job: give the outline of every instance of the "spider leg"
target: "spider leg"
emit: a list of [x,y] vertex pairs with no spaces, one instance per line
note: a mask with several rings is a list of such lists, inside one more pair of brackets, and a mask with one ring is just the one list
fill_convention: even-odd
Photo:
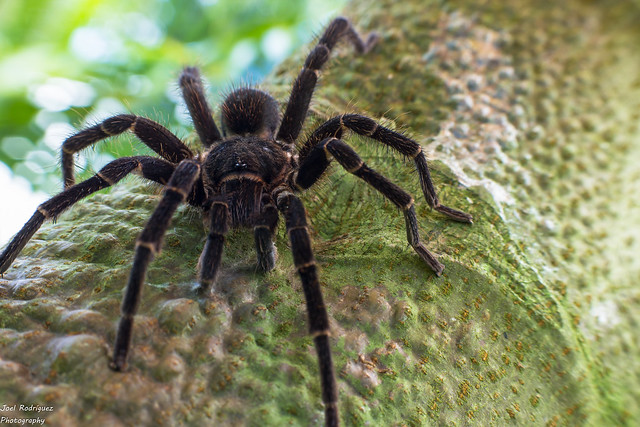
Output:
[[[473,219],[471,215],[441,204],[436,193],[422,148],[417,142],[397,132],[391,130],[380,125],[372,119],[358,114],[346,114],[332,118],[317,128],[301,148],[301,163],[313,151],[314,147],[328,138],[333,137],[340,138],[344,130],[349,130],[382,143],[413,159],[418,172],[423,193],[430,207],[456,221],[468,223],[472,223]],[[323,168],[318,174],[314,175],[310,172],[300,184],[304,189],[310,187],[320,176],[324,170]]]
[[198,69],[194,67],[186,67],[183,71],[180,77],[179,82],[185,102],[193,121],[194,126],[201,141],[205,147],[209,147],[214,143],[223,139],[216,125],[210,108],[207,102],[203,87],[201,78]]
[[254,237],[257,255],[258,267],[261,271],[266,272],[271,270],[275,267],[276,255],[276,249],[273,243],[273,236],[277,226],[278,220],[278,212],[269,195],[265,194],[263,197],[262,209],[254,224]]
[[290,239],[294,262],[301,280],[306,302],[310,334],[313,338],[318,356],[322,391],[322,399],[325,406],[325,422],[327,426],[335,426],[339,425],[337,402],[337,387],[330,348],[329,337],[330,333],[328,315],[323,300],[321,290],[316,271],[316,263],[313,256],[310,238],[307,227],[305,210],[301,200],[286,188],[279,187],[273,192],[278,210],[282,212],[285,218],[287,233]]
[[54,219],[67,209],[82,199],[95,192],[115,184],[131,172],[139,172],[143,177],[156,182],[166,183],[176,166],[165,160],[144,156],[124,157],[110,162],[91,178],[70,187],[38,206],[37,210],[0,255],[0,274],[5,272],[34,234],[47,219]]
[[171,219],[177,208],[188,196],[200,173],[200,167],[194,160],[184,160],[176,168],[164,189],[164,195],[136,241],[136,248],[133,263],[122,304],[121,315],[114,347],[113,359],[110,366],[115,370],[122,371],[126,368],[127,357],[131,341],[134,316],[139,304],[142,286],[144,282],[148,265],[156,254],[160,252],[164,235]]
[[75,183],[74,172],[74,163],[73,154],[97,142],[112,136],[118,135],[130,130],[146,145],[165,159],[173,163],[178,163],[184,159],[193,157],[191,150],[172,133],[160,124],[146,118],[128,114],[122,114],[111,117],[96,125],[83,130],[68,138],[63,142],[61,150],[64,188],[68,188]]
[[[329,161],[328,155],[334,157],[341,165],[347,171],[362,179],[381,193],[403,211],[405,219],[408,242],[416,252],[438,276],[442,273],[444,267],[426,248],[420,241],[417,221],[414,208],[414,200],[408,193],[385,177],[367,166],[353,149],[342,140],[332,137],[324,140],[319,144],[317,144],[301,164],[297,182],[302,188],[307,188],[311,179],[318,171],[318,165],[326,167]],[[305,174],[305,170],[311,170],[311,174]]]
[[211,206],[210,214],[211,214],[209,234],[201,258],[200,285],[198,292],[202,295],[207,293],[215,281],[222,257],[223,246],[226,234],[229,228],[229,208],[227,203],[221,200],[214,200]]
[[289,144],[293,144],[300,132],[308,111],[310,101],[317,82],[320,70],[328,60],[332,49],[341,38],[345,37],[352,43],[359,54],[367,53],[378,40],[378,35],[373,32],[364,41],[345,17],[338,17],[331,22],[318,42],[317,46],[310,53],[293,85],[289,100],[276,138]]

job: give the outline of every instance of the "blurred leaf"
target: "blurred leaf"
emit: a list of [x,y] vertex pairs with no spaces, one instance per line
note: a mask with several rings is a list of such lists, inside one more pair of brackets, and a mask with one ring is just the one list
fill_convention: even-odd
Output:
[[[211,104],[220,103],[219,91],[241,81],[257,82],[284,56],[312,36],[310,28],[321,28],[323,16],[343,4],[343,0],[324,1],[250,0],[143,0],[135,2],[120,0],[43,0],[36,2],[4,0],[0,5],[0,145],[6,137],[30,140],[28,151],[35,150],[39,153],[26,160],[25,148],[15,148],[15,139],[9,139],[8,150],[0,148],[0,161],[31,182],[36,190],[57,191],[50,183],[59,181],[59,167],[42,159],[58,159],[58,145],[77,129],[95,123],[111,114],[131,112],[149,117],[165,125],[180,137],[189,135],[192,128],[183,111],[176,81],[183,66],[194,64],[200,67],[209,84]],[[107,159],[149,151],[143,145],[133,142],[133,137],[123,136],[96,145],[78,158],[79,178],[86,178]],[[83,87],[91,89],[91,94],[77,94]],[[63,128],[67,135],[57,135]],[[273,43],[283,44],[274,49]]]

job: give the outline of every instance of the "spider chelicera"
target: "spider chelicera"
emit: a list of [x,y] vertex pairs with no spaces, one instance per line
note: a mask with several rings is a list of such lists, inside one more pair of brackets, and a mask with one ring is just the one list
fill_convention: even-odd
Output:
[[[195,154],[166,128],[146,118],[127,114],[117,115],[67,138],[61,147],[64,191],[43,203],[0,255],[0,274],[4,273],[45,220],[53,219],[84,197],[115,184],[131,172],[165,186],[162,199],[136,241],[135,255],[124,297],[111,366],[116,372],[125,370],[131,342],[133,322],[149,263],[161,249],[163,237],[178,206],[183,202],[201,208],[207,214],[210,227],[200,262],[199,293],[206,294],[214,283],[220,264],[225,235],[230,227],[253,227],[259,269],[266,271],[273,269],[275,264],[275,249],[273,239],[280,212],[284,217],[296,268],[302,282],[308,314],[309,331],[314,341],[318,357],[326,426],[338,426],[337,388],[329,342],[329,322],[318,279],[304,207],[297,193],[309,188],[322,177],[333,157],[347,171],[371,185],[402,210],[405,218],[408,243],[438,276],[445,268],[420,242],[413,198],[398,186],[367,166],[353,149],[341,139],[345,131],[351,131],[382,143],[414,160],[423,192],[430,207],[457,221],[471,223],[471,215],[442,205],[438,200],[421,146],[407,137],[384,127],[368,117],[356,114],[343,114],[321,124],[297,150],[296,145],[321,68],[326,63],[335,44],[346,37],[360,54],[368,52],[379,38],[372,33],[364,41],[345,18],[340,17],[333,20],[307,58],[293,86],[284,114],[281,120],[278,103],[268,94],[253,88],[243,88],[232,91],[222,104],[222,134],[215,124],[197,68],[185,68],[179,80],[181,90],[199,138],[206,149],[202,154]],[[91,178],[75,185],[73,155],[100,140],[129,131],[162,157],[138,156],[120,158],[109,163]]]

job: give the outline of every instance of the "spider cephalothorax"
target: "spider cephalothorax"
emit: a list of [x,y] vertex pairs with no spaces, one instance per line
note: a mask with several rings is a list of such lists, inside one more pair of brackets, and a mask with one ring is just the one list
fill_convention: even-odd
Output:
[[[68,138],[62,145],[63,191],[41,205],[0,255],[0,274],[4,273],[45,220],[52,219],[86,196],[116,183],[130,173],[136,173],[147,179],[164,185],[163,197],[136,241],[135,256],[125,292],[111,366],[118,371],[125,370],[131,342],[132,327],[148,265],[161,248],[164,234],[177,207],[184,202],[202,209],[209,221],[209,231],[200,262],[199,292],[205,296],[214,282],[220,264],[225,236],[230,227],[253,227],[259,268],[267,272],[275,266],[274,234],[280,213],[284,216],[295,265],[303,286],[308,313],[309,331],[313,338],[318,356],[326,425],[338,425],[337,389],[329,342],[329,321],[319,285],[304,208],[296,193],[309,188],[322,177],[332,157],[349,172],[371,185],[402,210],[406,223],[408,243],[436,274],[440,275],[444,267],[420,242],[413,198],[398,186],[367,166],[352,148],[341,139],[346,131],[351,131],[388,146],[415,162],[424,196],[431,207],[457,221],[472,223],[471,215],[450,208],[439,203],[421,146],[410,138],[386,128],[369,118],[356,114],[339,115],[321,124],[296,150],[296,145],[320,71],[335,44],[345,36],[361,54],[366,52],[378,41],[375,33],[363,40],[344,17],[333,20],[309,55],[293,86],[285,112],[280,120],[278,103],[267,93],[251,88],[243,88],[232,91],[221,106],[222,134],[216,125],[206,99],[198,70],[186,67],[180,78],[180,86],[199,138],[206,150],[201,154],[195,154],[173,134],[159,124],[143,117],[126,114],[115,116]],[[73,154],[101,140],[129,130],[162,158],[139,156],[120,158],[108,164],[88,180],[75,184]]]

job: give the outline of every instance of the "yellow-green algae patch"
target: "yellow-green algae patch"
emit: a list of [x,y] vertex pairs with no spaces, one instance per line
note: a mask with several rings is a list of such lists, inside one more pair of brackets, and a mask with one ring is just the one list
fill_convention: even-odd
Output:
[[[334,166],[329,177],[304,196],[313,229],[315,250],[331,322],[342,417],[345,425],[566,425],[633,424],[640,419],[638,387],[639,370],[637,260],[640,206],[632,194],[640,193],[638,130],[637,31],[631,25],[638,12],[634,4],[587,2],[543,3],[523,0],[514,2],[354,2],[348,11],[360,30],[378,29],[382,42],[365,57],[353,57],[350,48],[338,48],[338,57],[324,74],[313,108],[313,123],[345,111],[361,111],[416,137],[431,158],[432,174],[442,202],[474,214],[474,226],[450,222],[428,209],[411,166],[396,154],[360,138],[348,138],[365,160],[415,195],[423,239],[447,267],[442,277],[436,278],[406,244],[403,215],[376,192]],[[0,283],[0,403],[52,405],[53,411],[44,415],[50,425],[323,425],[316,357],[307,331],[303,295],[282,229],[277,238],[279,257],[273,273],[256,274],[251,232],[230,232],[214,294],[202,299],[194,294],[197,263],[206,233],[197,209],[180,208],[166,236],[164,249],[151,266],[135,326],[129,372],[119,375],[107,367],[136,236],[159,199],[157,190],[129,179],[109,193],[96,195],[41,229]],[[269,78],[265,85],[283,101],[304,51]]]

